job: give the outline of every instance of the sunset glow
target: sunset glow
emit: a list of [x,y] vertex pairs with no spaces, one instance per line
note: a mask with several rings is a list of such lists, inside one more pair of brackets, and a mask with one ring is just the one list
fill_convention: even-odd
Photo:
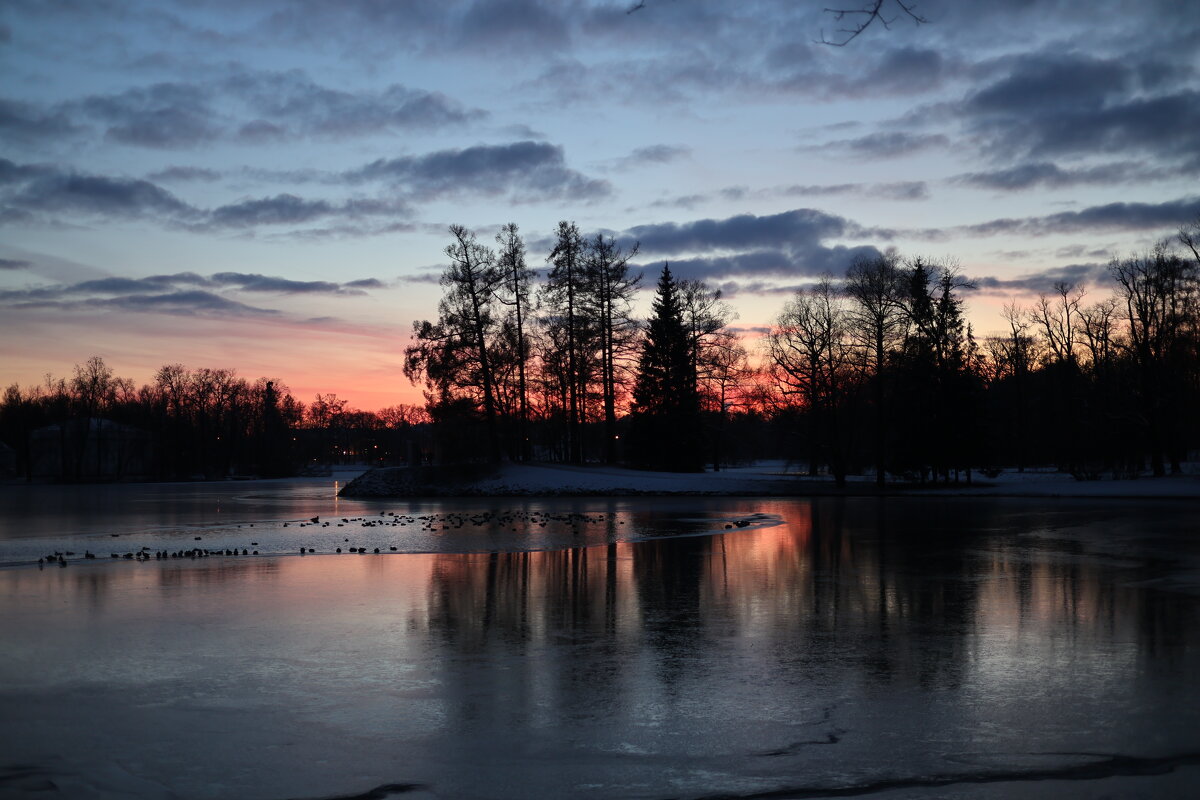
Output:
[[1004,301],[1027,300],[1064,279],[1103,294],[1108,259],[1143,249],[1197,215],[1197,14],[1187,3],[1029,6],[928,1],[919,10],[929,23],[874,27],[843,48],[816,43],[834,24],[819,3],[628,2],[506,3],[478,0],[409,5],[217,0],[209,3],[9,4],[0,13],[0,62],[7,78],[0,102],[0,380],[27,386],[100,354],[117,374],[144,384],[164,363],[233,368],[243,377],[281,379],[301,401],[329,391],[364,409],[422,401],[401,370],[413,320],[435,317],[449,223],[463,224],[487,243],[504,222],[517,222],[528,241],[531,266],[542,267],[558,219],[642,245],[637,265],[652,275],[666,259],[681,279],[699,278],[721,288],[747,334],[770,323],[789,293],[824,273],[842,274],[854,254],[887,249],[955,260],[979,288],[967,300],[978,333],[997,330]]

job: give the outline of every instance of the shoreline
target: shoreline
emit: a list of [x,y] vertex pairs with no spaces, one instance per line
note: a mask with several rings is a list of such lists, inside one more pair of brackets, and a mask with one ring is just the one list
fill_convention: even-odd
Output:
[[1200,475],[1193,473],[1172,476],[1080,481],[1062,472],[1003,473],[998,477],[967,482],[924,484],[892,482],[880,487],[870,478],[857,477],[838,487],[831,478],[784,475],[774,466],[732,468],[721,472],[675,473],[640,471],[616,467],[508,463],[496,466],[472,465],[416,468],[390,467],[368,470],[341,488],[339,497],[358,499],[549,498],[704,497],[741,497],[780,498],[831,497],[929,498],[933,497],[1059,499],[1161,500],[1200,499]]

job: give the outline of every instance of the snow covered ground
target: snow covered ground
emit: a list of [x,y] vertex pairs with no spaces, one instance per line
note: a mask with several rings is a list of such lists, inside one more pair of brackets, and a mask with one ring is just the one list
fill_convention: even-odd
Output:
[[[674,473],[645,471],[598,465],[577,466],[560,464],[503,464],[494,476],[473,482],[462,491],[466,494],[491,496],[689,494],[698,495],[752,495],[797,496],[834,493],[871,494],[876,492],[872,476],[850,476],[846,489],[840,491],[828,476],[809,477],[802,474],[799,466],[779,461],[763,461],[756,464],[700,473]],[[1141,498],[1200,498],[1200,470],[1193,465],[1183,475],[1160,478],[1142,477],[1135,480],[1112,480],[1080,481],[1068,474],[1046,469],[1006,470],[992,479],[975,472],[971,485],[966,483],[964,474],[960,483],[919,485],[896,483],[888,484],[887,492],[931,496],[1116,497]],[[365,486],[367,493],[387,494],[381,483],[386,470],[366,474],[359,485],[345,493],[350,496]]]

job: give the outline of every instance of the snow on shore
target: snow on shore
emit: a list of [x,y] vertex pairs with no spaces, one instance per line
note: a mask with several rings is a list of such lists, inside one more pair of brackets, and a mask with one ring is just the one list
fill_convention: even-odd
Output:
[[[460,470],[432,468],[383,468],[369,471],[343,488],[343,495],[351,497],[426,496],[622,496],[649,495],[792,496],[840,494],[871,495],[879,493],[871,476],[851,476],[842,490],[828,476],[809,477],[797,472],[795,466],[779,461],[765,461],[758,464],[699,473],[667,473],[594,465],[582,466],[543,463],[525,464],[508,463],[490,468],[480,466]],[[972,483],[931,484],[889,483],[885,493],[926,496],[1105,497],[1140,498],[1200,498],[1200,474],[1193,468],[1183,475],[1160,478],[1144,477],[1134,480],[1079,481],[1068,474],[1048,470],[1006,471],[991,479],[975,473]]]

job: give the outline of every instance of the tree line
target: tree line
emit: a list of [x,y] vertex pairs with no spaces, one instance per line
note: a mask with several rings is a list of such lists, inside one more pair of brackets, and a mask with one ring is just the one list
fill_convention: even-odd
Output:
[[811,474],[828,473],[841,484],[851,474],[871,473],[881,485],[889,475],[918,481],[961,480],[1002,466],[1054,465],[1081,478],[1176,472],[1200,439],[1200,220],[1147,252],[1111,260],[1111,293],[1092,302],[1084,289],[1063,282],[1028,306],[1010,303],[1004,308],[1005,331],[980,338],[966,320],[965,295],[974,287],[954,261],[888,253],[854,260],[843,277],[826,276],[788,299],[754,354],[730,327],[735,316],[718,291],[699,281],[677,280],[664,264],[649,320],[635,319],[631,306],[641,278],[629,266],[638,246],[625,250],[605,235],[583,236],[574,222],[560,221],[542,278],[527,265],[526,248],[515,223],[503,227],[491,248],[462,226],[452,226],[438,319],[416,321],[405,355],[405,375],[423,387],[440,458],[623,462],[649,468],[694,470],[744,457],[781,456],[803,461]]
[[[251,475],[270,477],[293,475],[313,465],[353,462],[386,463],[407,458],[428,449],[428,418],[423,408],[402,403],[372,412],[356,410],[334,394],[318,394],[309,405],[297,400],[282,381],[265,378],[250,381],[223,367],[190,369],[176,363],[158,369],[152,382],[139,387],[131,379],[118,377],[100,356],[95,356],[75,367],[71,378],[47,376],[43,385],[24,387],[12,383],[0,398],[0,439],[16,451],[16,474],[27,477],[54,477],[67,480],[142,477],[165,480]],[[147,449],[115,459],[130,431],[149,433]],[[106,467],[96,469],[96,452],[107,447]]]
[[33,477],[36,450],[54,436],[55,476],[70,480],[98,477],[87,460],[115,424],[147,432],[154,446],[139,475],[158,479],[293,474],[314,464],[489,460],[623,463],[644,468],[691,471],[759,458],[786,458],[843,483],[850,474],[926,482],[969,479],[978,471],[1051,465],[1082,478],[1179,472],[1200,439],[1200,228],[1200,219],[1148,251],[1109,262],[1110,293],[1097,298],[1065,282],[1028,304],[1004,306],[1005,330],[980,338],[966,320],[965,295],[973,288],[955,262],[889,252],[851,262],[844,277],[827,276],[792,294],[753,350],[732,326],[736,316],[719,291],[700,281],[678,279],[664,263],[647,320],[632,312],[642,278],[629,263],[638,251],[601,234],[585,237],[574,222],[560,222],[543,270],[531,268],[519,228],[506,224],[488,247],[463,226],[452,226],[437,318],[415,321],[404,357],[404,374],[424,390],[424,407],[401,404],[372,412],[353,409],[332,393],[303,404],[277,379],[244,380],[232,370],[165,365],[141,388],[94,356],[67,378],[48,377],[40,387],[9,386],[0,399],[0,440],[15,448],[18,474]]

